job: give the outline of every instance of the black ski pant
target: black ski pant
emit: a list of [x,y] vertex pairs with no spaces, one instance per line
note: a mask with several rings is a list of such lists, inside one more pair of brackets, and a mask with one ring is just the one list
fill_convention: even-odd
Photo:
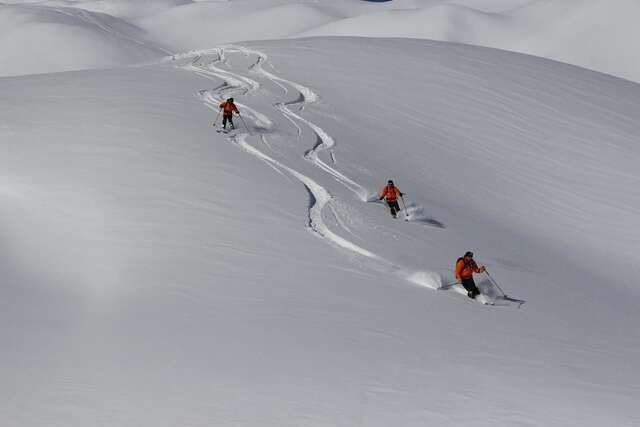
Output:
[[229,115],[225,114],[224,113],[222,122],[223,128],[227,129],[226,128],[227,121],[229,123],[232,129],[235,129],[235,127],[233,123],[233,118],[232,114]]
[[480,292],[475,283],[472,277],[468,279],[461,279],[462,286],[467,290],[468,296],[471,298],[476,298],[476,296],[480,294]]
[[397,198],[396,200],[390,201],[388,200],[386,201],[390,209],[390,212],[393,217],[396,217],[396,215],[400,210],[399,203],[398,205]]

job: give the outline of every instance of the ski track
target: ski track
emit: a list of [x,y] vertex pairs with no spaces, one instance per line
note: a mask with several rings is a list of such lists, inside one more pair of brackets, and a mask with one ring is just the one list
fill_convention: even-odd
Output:
[[299,105],[300,112],[306,105],[318,102],[320,98],[313,90],[303,85],[293,81],[279,77],[270,72],[264,70],[262,64],[268,60],[267,55],[259,51],[243,47],[234,47],[235,51],[247,55],[255,55],[258,59],[251,67],[256,73],[262,75],[281,87],[285,87],[289,85],[299,92],[299,96],[296,100],[289,102],[276,104],[276,106],[286,118],[294,119],[303,123],[313,130],[320,142],[305,154],[305,158],[329,174],[351,191],[362,201],[366,201],[368,193],[366,189],[320,159],[319,154],[322,151],[328,151],[330,157],[333,164],[336,164],[335,155],[333,149],[336,145],[334,139],[326,132],[321,127],[293,112],[288,106]]
[[[322,212],[325,207],[331,201],[332,197],[326,189],[309,177],[283,164],[259,150],[247,142],[248,133],[242,133],[229,138],[244,151],[261,160],[281,174],[287,173],[302,183],[310,195],[311,201],[308,213],[307,226],[321,237],[326,239],[335,245],[365,257],[373,259],[380,260],[379,256],[342,237],[330,230],[323,220]],[[198,54],[190,63],[186,64],[182,68],[207,78],[219,78],[226,82],[218,92],[223,100],[230,92],[241,91],[245,94],[249,92],[260,88],[260,84],[255,80],[229,72],[211,64],[204,66],[198,64],[202,58],[202,54]],[[238,103],[243,109],[248,110],[262,129],[269,129],[273,126],[271,120],[265,115],[245,105]],[[210,90],[199,91],[199,95],[207,106],[215,110],[220,102]],[[264,144],[269,147],[266,136],[262,131],[260,137]],[[224,52],[216,52],[218,61],[224,58]]]
[[[214,62],[227,63],[225,53],[238,53],[249,57],[253,54],[258,58],[248,69],[265,78],[283,90],[284,95],[290,94],[289,85],[298,92],[297,98],[291,101],[277,103],[273,106],[289,121],[296,127],[298,139],[302,136],[303,131],[298,122],[302,123],[312,130],[318,142],[302,156],[328,174],[358,197],[362,201],[366,202],[368,193],[366,189],[321,159],[318,154],[327,150],[332,163],[336,163],[334,151],[335,140],[321,127],[291,110],[291,106],[298,106],[298,111],[303,111],[305,106],[319,101],[320,97],[311,89],[301,84],[285,79],[265,70],[262,65],[268,61],[267,55],[259,51],[240,46],[231,45],[220,48],[189,52],[172,56],[169,60],[192,59],[181,68],[209,79],[221,79],[224,83],[213,89],[199,91],[199,95],[207,107],[216,111],[221,100],[236,92],[244,95],[262,88],[258,81],[218,67]],[[239,133],[228,138],[245,152],[259,159],[284,177],[291,176],[302,184],[308,192],[310,200],[308,212],[307,225],[315,234],[332,244],[366,258],[378,261],[378,269],[382,263],[388,271],[413,284],[436,290],[450,290],[467,295],[458,287],[449,288],[443,285],[443,278],[439,273],[430,271],[410,271],[342,237],[331,230],[324,221],[322,213],[325,207],[329,207],[337,223],[348,233],[354,237],[359,238],[345,226],[331,203],[333,197],[327,189],[309,177],[262,152],[247,141],[252,132],[248,128],[246,133]],[[258,131],[261,142],[273,152],[264,131],[273,129],[273,122],[268,116],[244,104],[236,103],[247,111],[253,120]],[[204,65],[200,64],[203,56],[214,56],[213,61]],[[482,304],[495,303],[483,295],[477,301]]]
[[326,189],[310,178],[303,174],[293,169],[286,166],[265,154],[246,142],[247,134],[241,134],[237,137],[232,137],[232,140],[242,149],[269,164],[275,167],[286,171],[302,183],[312,197],[311,205],[308,214],[308,226],[317,234],[329,240],[338,246],[351,251],[368,258],[379,260],[381,258],[375,254],[345,239],[331,231],[326,225],[322,217],[322,212],[324,208],[330,201],[332,197]]

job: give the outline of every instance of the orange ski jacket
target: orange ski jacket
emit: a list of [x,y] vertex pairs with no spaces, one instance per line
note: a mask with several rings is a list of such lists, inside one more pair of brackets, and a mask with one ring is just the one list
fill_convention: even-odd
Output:
[[468,279],[472,278],[473,273],[480,273],[480,270],[476,263],[473,259],[467,262],[464,258],[459,258],[456,263],[455,270],[455,279]]
[[397,198],[401,196],[402,194],[399,188],[395,186],[386,185],[383,189],[379,195],[379,198],[384,198],[388,202],[393,202],[397,200]]
[[238,113],[239,113],[239,111],[234,103],[225,101],[221,103],[220,102],[219,108],[223,109],[223,114],[226,115],[231,115],[234,111]]

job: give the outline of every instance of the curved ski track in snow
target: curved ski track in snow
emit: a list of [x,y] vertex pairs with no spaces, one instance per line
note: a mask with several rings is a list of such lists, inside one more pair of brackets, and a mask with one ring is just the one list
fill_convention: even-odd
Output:
[[[259,51],[239,46],[231,45],[220,48],[177,55],[170,59],[192,59],[181,67],[204,77],[221,79],[224,83],[213,89],[200,91],[199,95],[207,106],[215,111],[220,101],[235,93],[245,95],[262,87],[258,81],[221,68],[215,65],[216,62],[226,63],[225,53],[236,53],[248,56],[255,55],[258,59],[248,68],[281,88],[286,96],[290,92],[289,87],[298,92],[298,96],[292,101],[275,103],[274,107],[297,128],[298,139],[302,136],[303,131],[298,122],[310,128],[316,136],[317,142],[303,157],[328,174],[357,196],[361,201],[366,202],[368,193],[366,189],[321,159],[318,155],[324,151],[328,152],[332,164],[336,163],[334,151],[335,140],[321,127],[289,108],[296,105],[301,112],[308,105],[319,101],[320,97],[311,89],[298,83],[285,79],[265,70],[261,64],[267,63],[267,55]],[[445,286],[443,278],[439,273],[430,271],[412,271],[369,251],[331,231],[324,221],[322,214],[325,207],[329,207],[337,222],[347,233],[354,235],[343,223],[331,203],[333,197],[328,190],[309,177],[262,152],[247,141],[250,133],[238,133],[228,138],[244,151],[259,159],[283,176],[291,176],[303,184],[309,194],[311,201],[308,212],[307,225],[315,234],[336,246],[346,249],[361,256],[379,261],[392,273],[413,284],[436,290],[445,290],[466,295],[466,291],[459,286]],[[272,129],[274,123],[266,115],[248,106],[238,103],[253,119],[262,143],[270,149],[270,145],[265,131]],[[481,304],[493,303],[492,298],[482,295],[478,300]],[[213,56],[213,60],[205,65],[199,64],[204,56]],[[500,305],[512,305],[504,301]]]
[[325,206],[327,206],[332,197],[326,189],[310,178],[268,156],[246,142],[247,135],[245,132],[237,137],[232,137],[238,146],[248,153],[275,167],[286,171],[302,183],[312,197],[312,203],[309,211],[308,226],[314,231],[321,236],[328,239],[335,244],[339,246],[369,258],[380,259],[380,257],[340,236],[331,231],[326,225],[322,217],[322,212]]
[[368,193],[366,189],[320,159],[319,153],[327,150],[333,164],[336,164],[335,155],[333,149],[336,145],[334,139],[319,126],[295,113],[288,106],[299,105],[299,110],[303,110],[304,106],[313,103],[318,102],[320,98],[313,90],[301,84],[275,75],[265,70],[262,66],[268,59],[267,55],[262,52],[244,47],[233,46],[230,51],[234,50],[247,56],[254,55],[258,58],[252,67],[254,71],[272,81],[279,86],[285,89],[285,93],[287,93],[286,85],[292,86],[299,94],[298,98],[291,102],[275,104],[276,106],[287,118],[299,121],[307,125],[316,135],[318,142],[314,147],[305,154],[305,158],[329,174],[351,191],[362,201],[366,201]]
[[[333,244],[362,256],[373,259],[380,260],[379,256],[342,237],[330,230],[324,221],[322,215],[324,208],[330,203],[332,196],[328,191],[314,180],[294,169],[287,166],[264,153],[247,142],[248,133],[240,133],[229,138],[244,151],[261,160],[281,174],[285,171],[303,184],[311,197],[307,225],[316,234],[329,241]],[[222,69],[210,63],[205,66],[198,64],[204,55],[199,54],[189,63],[181,67],[186,70],[208,78],[216,77],[226,82],[216,90],[221,100],[231,94],[239,91],[244,94],[260,88],[260,84],[255,80]],[[245,105],[237,103],[250,112],[259,127],[261,140],[268,146],[266,135],[261,129],[271,129],[272,121],[265,115]],[[204,90],[199,93],[206,105],[214,110],[218,108],[219,101],[211,91]],[[216,57],[213,62],[220,61],[224,58],[224,50],[216,52]]]

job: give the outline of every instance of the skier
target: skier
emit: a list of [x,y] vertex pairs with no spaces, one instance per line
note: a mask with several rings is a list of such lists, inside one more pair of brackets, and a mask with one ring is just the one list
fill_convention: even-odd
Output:
[[479,267],[473,259],[473,252],[467,251],[463,257],[457,259],[455,270],[455,278],[465,289],[469,298],[475,299],[480,292],[475,283],[473,277],[473,273],[482,273],[486,270],[484,266]]
[[395,186],[392,180],[388,180],[387,184],[379,194],[379,200],[385,199],[390,209],[390,212],[393,218],[397,218],[397,214],[400,210],[397,199],[398,197],[402,197],[404,195],[399,188]]
[[223,119],[222,121],[223,129],[226,129],[227,122],[231,125],[231,129],[235,129],[233,122],[233,112],[235,112],[239,115],[240,113],[235,104],[233,98],[229,98],[221,103],[220,103],[219,107],[223,113]]

